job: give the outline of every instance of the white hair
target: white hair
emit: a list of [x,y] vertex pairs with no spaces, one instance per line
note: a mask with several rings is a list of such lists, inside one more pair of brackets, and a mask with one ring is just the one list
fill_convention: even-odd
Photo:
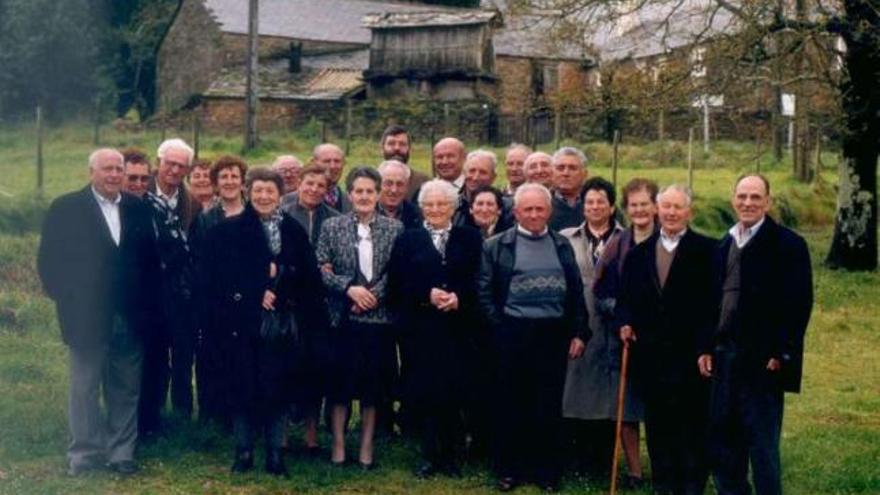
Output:
[[532,153],[534,151],[528,145],[520,143],[514,142],[506,148],[506,153],[510,153],[512,151],[516,150],[520,150],[525,151],[527,155]]
[[573,156],[577,158],[580,162],[582,166],[587,165],[587,157],[582,151],[577,148],[573,147],[562,147],[555,152],[552,156],[552,163],[556,164],[559,159],[565,156]]
[[276,158],[271,167],[273,169],[275,169],[285,162],[290,161],[294,161],[294,166],[299,167],[303,166],[302,162],[294,155],[281,155]]
[[438,192],[444,194],[451,203],[454,209],[458,209],[459,200],[460,198],[458,189],[449,182],[442,179],[432,179],[422,184],[418,196],[418,203],[421,208],[425,198],[429,193]]
[[124,156],[118,150],[111,148],[100,148],[90,153],[88,160],[89,169],[93,170],[97,167],[99,158],[102,156],[108,155],[113,157],[117,159],[122,165],[124,162]]
[[552,158],[549,154],[540,151],[536,151],[528,155],[524,161],[524,168],[527,169],[529,164],[534,161],[541,158],[545,158],[552,163]]
[[681,184],[674,183],[661,188],[657,196],[658,203],[664,195],[668,192],[677,192],[681,193],[685,196],[686,200],[686,206],[690,207],[692,205],[693,197],[693,192],[688,186]]
[[393,168],[398,168],[404,171],[405,179],[409,182],[412,172],[408,165],[398,160],[386,160],[379,164],[377,169],[380,175],[384,177],[386,172]]
[[464,169],[467,170],[468,169],[468,165],[472,160],[483,159],[489,159],[491,170],[494,174],[497,162],[497,157],[495,153],[491,151],[483,149],[477,149],[467,154],[464,165]]
[[194,150],[186,142],[179,138],[172,138],[164,141],[160,144],[157,150],[157,156],[160,160],[164,159],[167,152],[172,149],[176,149],[181,150],[187,153],[188,157],[186,165],[191,166],[194,156]]
[[518,205],[523,195],[529,192],[536,191],[542,194],[545,198],[548,206],[552,205],[552,196],[549,189],[541,184],[528,182],[519,186],[514,194],[514,208]]

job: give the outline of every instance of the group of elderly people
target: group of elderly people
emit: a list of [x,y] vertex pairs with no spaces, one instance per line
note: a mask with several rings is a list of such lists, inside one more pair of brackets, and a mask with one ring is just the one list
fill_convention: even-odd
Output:
[[[69,469],[72,475],[94,468],[102,457],[119,473],[132,473],[135,439],[158,433],[169,387],[175,416],[189,420],[193,412],[192,371],[195,363],[199,417],[232,427],[235,445],[233,473],[253,469],[255,437],[265,436],[265,471],[287,476],[283,454],[291,405],[305,425],[304,445],[309,455],[319,454],[318,427],[322,413],[332,434],[330,461],[335,467],[351,464],[345,442],[353,400],[359,403],[361,432],[356,461],[363,470],[375,468],[375,432],[395,428],[420,439],[424,462],[415,474],[459,476],[462,459],[491,458],[502,492],[527,482],[555,492],[565,467],[600,478],[609,476],[623,347],[632,348],[633,366],[625,396],[621,437],[631,488],[642,485],[638,423],[645,422],[655,492],[702,494],[711,464],[719,493],[747,493],[749,459],[758,493],[781,493],[778,449],[783,392],[799,385],[802,342],[812,300],[809,259],[802,239],[769,218],[769,182],[753,174],[736,181],[733,206],[740,220],[722,245],[689,229],[692,197],[688,188],[633,178],[623,188],[619,215],[614,185],[599,177],[588,178],[585,154],[569,146],[550,155],[515,144],[506,151],[507,187],[496,190],[496,157],[491,151],[467,151],[458,139],[447,137],[434,144],[432,179],[408,167],[410,140],[405,128],[390,126],[381,138],[383,160],[377,168],[356,166],[341,180],[346,157],[338,145],[319,144],[307,165],[291,155],[278,157],[271,168],[249,168],[239,157],[223,156],[211,164],[193,161],[193,149],[177,138],[160,144],[155,174],[143,152],[100,149],[90,157],[91,186],[54,201],[47,218],[37,264],[48,294],[56,301],[64,339],[71,349],[71,380]],[[99,421],[98,391],[101,386],[109,419],[105,432]],[[781,310],[763,298],[785,298]],[[106,283],[77,285],[104,276]]]

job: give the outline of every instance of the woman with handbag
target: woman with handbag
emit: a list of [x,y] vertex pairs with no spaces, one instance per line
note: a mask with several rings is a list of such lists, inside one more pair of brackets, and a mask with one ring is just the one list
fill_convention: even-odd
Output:
[[325,220],[322,226],[316,251],[328,297],[331,322],[330,340],[333,351],[327,400],[332,406],[331,420],[333,435],[331,463],[342,466],[346,460],[344,437],[348,405],[355,399],[360,401],[362,431],[359,458],[361,469],[374,469],[373,446],[377,406],[391,399],[391,388],[397,372],[397,358],[393,341],[392,318],[387,299],[388,287],[387,271],[394,242],[403,230],[401,222],[376,214],[381,178],[377,170],[367,167],[357,167],[347,175],[346,186],[353,207],[350,213]]
[[297,375],[311,351],[309,343],[326,328],[326,306],[316,259],[307,235],[301,226],[279,209],[283,180],[276,172],[261,168],[248,171],[246,187],[250,202],[241,215],[220,223],[208,233],[202,264],[205,329],[218,344],[224,360],[226,373],[221,378],[225,384],[227,405],[232,415],[236,452],[232,472],[244,472],[253,468],[255,435],[262,430],[266,440],[266,472],[281,476],[288,475],[280,452],[286,409],[305,377]]

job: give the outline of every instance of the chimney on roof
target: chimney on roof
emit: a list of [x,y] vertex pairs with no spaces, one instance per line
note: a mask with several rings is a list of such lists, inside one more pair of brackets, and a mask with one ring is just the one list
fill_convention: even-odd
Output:
[[288,70],[289,73],[293,74],[301,72],[302,66],[302,42],[291,42],[289,46],[288,59],[289,63]]

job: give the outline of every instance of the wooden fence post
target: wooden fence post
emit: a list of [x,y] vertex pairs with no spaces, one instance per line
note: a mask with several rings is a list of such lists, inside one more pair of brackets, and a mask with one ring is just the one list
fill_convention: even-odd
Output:
[[620,132],[618,129],[614,129],[613,142],[612,167],[612,183],[615,188],[617,188],[618,180],[619,151]]
[[43,147],[43,119],[41,106],[36,106],[36,136],[37,140],[36,155],[37,179],[37,195],[40,199],[43,197],[44,187],[44,170]]
[[96,148],[100,143],[100,136],[101,114],[101,97],[97,96],[95,99],[94,118],[93,140],[93,144]]
[[687,170],[687,183],[688,187],[693,194],[693,152],[694,130],[692,126],[689,130],[688,147]]
[[554,133],[555,149],[559,149],[560,145],[562,128],[561,121],[561,110],[557,109],[554,113]]
[[349,155],[350,151],[352,135],[352,102],[350,98],[346,98],[345,128],[345,141],[346,139],[345,152],[346,156]]
[[199,156],[200,140],[200,127],[201,122],[200,115],[197,110],[193,110],[192,116],[191,127],[191,139],[192,145],[194,152],[194,157],[196,160]]

